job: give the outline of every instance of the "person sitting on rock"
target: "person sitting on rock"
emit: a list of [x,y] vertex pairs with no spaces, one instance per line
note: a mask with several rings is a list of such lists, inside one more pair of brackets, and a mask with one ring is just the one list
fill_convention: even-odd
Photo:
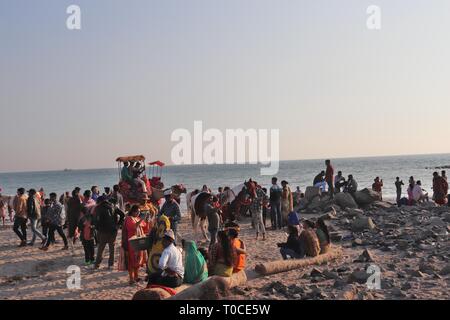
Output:
[[382,196],[383,180],[378,177],[377,176],[374,180],[374,183],[372,185],[372,190],[379,193],[380,194],[380,198],[382,201]]
[[303,230],[300,235],[299,238],[301,245],[304,250],[305,255],[310,257],[314,257],[319,255],[321,250],[320,243],[315,230],[315,225],[312,221],[306,220],[303,223]]
[[316,224],[316,234],[318,238],[320,246],[320,254],[323,254],[328,252],[331,244],[329,231],[327,225],[326,227],[325,221],[321,218],[319,218]]
[[346,181],[343,175],[342,171],[338,171],[338,173],[335,177],[334,181],[335,187],[335,191],[336,193],[340,193],[342,188],[345,186]]
[[350,174],[348,177],[348,179],[345,186],[344,192],[351,193],[349,194],[353,194],[357,191],[358,187],[358,184],[354,178],[353,175]]
[[284,243],[278,243],[277,246],[280,247],[280,252],[284,260],[291,259],[299,259],[304,257],[305,253],[300,241],[298,228],[292,225],[288,225],[288,231],[289,233],[287,241]]

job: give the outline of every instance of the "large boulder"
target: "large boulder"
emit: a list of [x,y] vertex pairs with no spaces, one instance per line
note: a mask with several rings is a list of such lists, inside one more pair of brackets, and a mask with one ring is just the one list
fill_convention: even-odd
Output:
[[375,224],[374,223],[370,217],[357,217],[352,223],[352,224],[351,228],[353,232],[361,232],[367,230],[371,230],[375,228]]
[[305,197],[308,202],[311,202],[314,198],[322,196],[321,195],[321,193],[320,188],[316,187],[314,187],[310,186],[306,188],[305,193]]
[[353,197],[348,193],[346,193],[340,192],[335,195],[334,199],[336,203],[337,204],[343,209],[348,209],[346,208],[354,209],[358,208],[358,206]]
[[359,206],[366,206],[370,205],[374,202],[377,201],[381,201],[381,194],[377,192],[367,188],[364,189],[356,192],[353,195],[356,202]]

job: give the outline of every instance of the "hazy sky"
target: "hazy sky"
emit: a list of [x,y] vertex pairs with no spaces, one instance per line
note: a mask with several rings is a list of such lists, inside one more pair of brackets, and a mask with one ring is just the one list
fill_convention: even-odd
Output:
[[[171,132],[178,128],[193,129],[193,120],[203,120],[205,128],[280,128],[281,144],[281,159],[292,159],[448,152],[450,108],[450,1],[376,0],[307,1],[295,0],[162,0],[158,1],[66,0],[0,0],[0,171],[45,170],[49,169],[114,167],[117,155],[143,153],[151,160],[161,159],[170,162]],[[66,28],[66,7],[74,3],[81,7],[82,31],[71,31]],[[382,27],[379,32],[366,29],[367,7],[373,4],[382,8]]]

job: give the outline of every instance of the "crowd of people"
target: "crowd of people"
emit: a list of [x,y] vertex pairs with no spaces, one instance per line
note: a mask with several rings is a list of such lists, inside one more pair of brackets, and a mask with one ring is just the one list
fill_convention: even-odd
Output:
[[[125,204],[118,184],[111,188],[105,186],[103,194],[96,185],[82,193],[79,187],[58,197],[56,193],[50,193],[47,197],[43,189],[38,190],[19,188],[15,197],[9,203],[0,197],[0,212],[3,222],[8,213],[13,225],[13,230],[21,242],[18,246],[35,246],[36,240],[40,241],[39,249],[46,251],[57,242],[55,236],[59,235],[63,243],[62,250],[74,251],[78,241],[83,246],[86,267],[100,268],[106,246],[109,250],[108,269],[114,268],[116,239],[121,229],[119,270],[128,271],[130,284],[140,282],[139,271],[145,269],[148,286],[178,287],[183,283],[197,283],[212,275],[229,277],[245,268],[247,251],[243,240],[239,238],[240,226],[234,221],[223,221],[220,209],[229,199],[230,187],[220,187],[215,194],[206,185],[200,190],[211,195],[204,205],[208,224],[209,242],[206,247],[198,247],[196,241],[188,241],[179,235],[178,228],[182,216],[179,203],[169,188],[164,193],[164,202],[155,204],[156,211],[152,213],[138,205]],[[270,190],[255,182],[255,191],[249,194],[246,203],[257,239],[266,240],[268,227],[266,220],[269,215],[272,231],[287,228],[288,237],[286,242],[278,244],[282,259],[312,257],[328,252],[330,245],[330,236],[325,222],[319,218],[316,222],[301,219],[297,209],[306,197],[299,187],[292,191],[287,180],[282,180],[279,186],[277,177],[272,177]],[[314,179],[313,184],[332,198],[338,193],[345,192],[352,194],[358,191],[358,184],[351,173],[346,180],[340,170],[335,176],[331,160],[326,160],[324,169]],[[413,205],[430,200],[420,181],[410,176],[406,198],[402,193],[404,183],[398,176],[395,182],[398,205]],[[446,205],[449,199],[447,177],[445,171],[433,174],[433,200],[439,205]],[[137,248],[132,241],[142,238],[149,238],[149,247],[144,249]],[[372,189],[382,195],[383,179],[375,177]],[[133,180],[133,175],[127,176],[131,169],[126,165],[121,178]],[[157,246],[161,246],[160,251],[151,253]],[[132,166],[136,172],[139,177],[139,167]],[[27,233],[28,228],[31,233],[31,239]]]

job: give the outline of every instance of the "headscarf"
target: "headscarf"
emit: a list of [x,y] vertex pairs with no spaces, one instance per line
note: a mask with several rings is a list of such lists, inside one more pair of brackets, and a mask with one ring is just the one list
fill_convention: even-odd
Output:
[[208,272],[206,266],[206,262],[203,256],[198,249],[196,243],[193,241],[186,241],[185,246],[186,250],[185,269],[184,282],[192,284],[206,280],[208,276]]

